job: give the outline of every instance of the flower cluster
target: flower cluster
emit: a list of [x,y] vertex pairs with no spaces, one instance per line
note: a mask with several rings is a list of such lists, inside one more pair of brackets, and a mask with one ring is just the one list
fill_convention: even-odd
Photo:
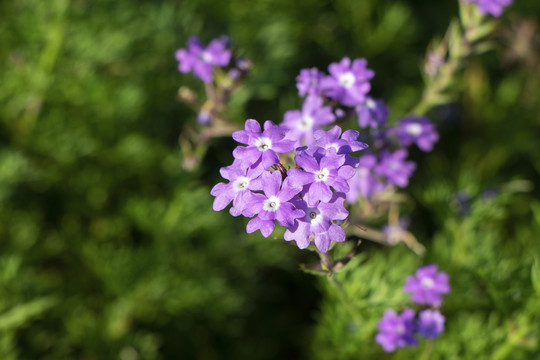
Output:
[[407,161],[408,153],[407,148],[414,144],[424,151],[431,151],[438,137],[435,127],[427,118],[410,116],[399,120],[396,126],[388,126],[389,107],[382,100],[373,98],[368,95],[371,87],[369,81],[374,77],[374,72],[367,68],[367,61],[363,58],[352,60],[346,57],[339,62],[328,65],[328,75],[315,68],[303,69],[297,77],[297,88],[300,96],[306,96],[302,109],[285,112],[283,124],[289,131],[289,138],[299,144],[311,145],[314,141],[313,134],[323,126],[338,120],[355,117],[359,127],[370,133],[374,146],[361,157],[355,173],[349,182],[350,190],[345,197],[348,203],[356,203],[360,197],[369,198],[375,193],[381,192],[388,186],[405,187],[416,167],[413,162]]
[[513,2],[513,0],[463,0],[461,1],[476,3],[478,7],[479,12],[484,15],[489,14],[496,17],[500,17],[503,12],[505,7],[511,5]]
[[[286,241],[295,241],[299,248],[306,248],[312,241],[320,252],[327,252],[332,241],[341,242],[345,240],[345,231],[334,222],[345,220],[349,212],[343,207],[345,197],[350,188],[349,181],[354,174],[359,162],[351,153],[365,149],[367,145],[358,140],[359,132],[352,130],[343,131],[337,126],[328,131],[318,130],[313,133],[314,144],[298,147],[297,141],[291,138],[291,130],[267,120],[262,128],[256,120],[250,119],[245,122],[245,129],[233,133],[233,139],[246,146],[240,145],[233,150],[235,160],[232,165],[221,169],[221,175],[230,182],[216,184],[210,193],[215,197],[213,208],[217,211],[222,210],[232,202],[230,213],[234,216],[241,215],[252,218],[247,225],[248,234],[258,230],[267,238],[275,229],[275,222],[287,228],[284,237]],[[279,154],[286,160],[294,162],[293,167],[287,170],[280,159]]]
[[450,293],[449,278],[447,274],[439,270],[435,264],[431,264],[417,269],[415,275],[407,277],[403,291],[412,295],[411,300],[414,303],[423,307],[419,312],[407,307],[401,314],[397,314],[394,310],[390,309],[385,312],[378,325],[378,333],[375,338],[376,342],[380,344],[385,352],[392,352],[397,348],[418,345],[418,340],[415,335],[417,334],[427,339],[436,339],[444,330],[445,319],[438,309],[442,304],[442,294]]

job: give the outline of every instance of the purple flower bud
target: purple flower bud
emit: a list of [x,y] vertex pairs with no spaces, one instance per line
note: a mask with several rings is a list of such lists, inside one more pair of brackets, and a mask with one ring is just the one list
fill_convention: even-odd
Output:
[[206,125],[210,123],[212,118],[210,112],[203,110],[201,110],[198,115],[197,118],[197,122],[202,125]]
[[437,310],[432,310],[428,309],[420,312],[417,322],[417,329],[419,334],[423,337],[429,339],[434,339],[438,337],[444,330],[445,317]]
[[445,272],[439,272],[437,265],[431,264],[417,269],[415,275],[407,277],[404,289],[403,287],[404,292],[412,294],[411,301],[417,304],[439,307],[442,302],[441,294],[446,294],[450,292],[449,277]]
[[389,110],[384,101],[367,97],[365,102],[355,107],[358,118],[358,123],[360,128],[367,128],[365,127],[377,128],[381,126],[385,126],[386,122],[389,112]]
[[500,17],[503,13],[504,7],[511,5],[513,2],[513,0],[461,0],[467,2],[472,2],[477,4],[479,12],[484,15],[489,14],[496,17]]
[[434,144],[438,141],[439,137],[435,127],[426,117],[420,118],[412,116],[400,120],[399,124],[394,128],[390,130],[390,133],[397,136],[398,143],[402,146],[406,147],[416,143],[420,149],[427,152],[432,150]]
[[316,67],[309,69],[302,69],[296,79],[299,96],[311,95],[320,93],[320,81],[323,75]]
[[182,48],[176,51],[175,56],[179,63],[179,71],[183,73],[191,72],[206,83],[211,83],[213,79],[213,70],[212,66],[227,66],[231,58],[231,53],[226,47],[222,41],[218,39],[213,40],[206,48],[204,46],[197,37],[193,36],[188,40],[187,49]]
[[386,352],[393,352],[396,348],[400,348],[410,346],[416,346],[418,342],[414,335],[415,333],[415,324],[414,319],[416,315],[414,309],[407,308],[398,316],[394,310],[386,310],[383,317],[378,324],[378,333],[376,336],[375,341],[381,345]]
[[369,80],[374,76],[374,72],[366,67],[368,62],[363,58],[354,60],[351,65],[351,61],[347,56],[338,63],[333,63],[329,65],[329,71],[330,75],[323,78],[320,83],[320,87],[324,92],[324,94],[346,106],[355,106],[364,102],[367,94],[370,90],[370,85]]

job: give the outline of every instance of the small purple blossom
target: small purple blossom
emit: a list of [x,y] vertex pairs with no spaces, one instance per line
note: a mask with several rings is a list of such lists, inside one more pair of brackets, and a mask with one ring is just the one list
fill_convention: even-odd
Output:
[[264,194],[254,193],[244,212],[247,217],[258,215],[247,223],[247,232],[251,233],[259,229],[264,237],[268,237],[273,232],[275,225],[274,220],[277,220],[280,225],[285,226],[292,226],[295,219],[305,216],[304,211],[297,208],[289,201],[300,192],[301,187],[294,187],[288,179],[282,182],[282,177],[279,171],[270,172],[266,171],[261,175],[262,187]]
[[337,154],[346,154],[366,149],[368,145],[358,140],[360,135],[358,131],[352,130],[346,130],[342,135],[340,126],[335,126],[328,131],[319,130],[314,133],[314,137],[317,145],[327,150],[333,147],[337,152]]
[[247,147],[239,146],[233,151],[233,156],[237,159],[242,160],[244,165],[254,167],[261,166],[266,169],[275,164],[279,164],[279,158],[277,153],[286,153],[294,150],[294,141],[284,139],[286,134],[286,130],[269,121],[264,122],[264,131],[261,131],[261,126],[255,119],[248,119],[245,124],[245,130],[241,130],[237,131],[232,134],[233,139],[240,143],[248,145]]
[[323,100],[317,96],[308,96],[304,102],[301,111],[297,110],[287,111],[284,115],[284,119],[282,126],[288,128],[288,130],[286,138],[295,141],[296,146],[301,146],[304,139],[306,145],[312,145],[314,142],[313,133],[324,125],[326,125],[334,122],[335,118],[330,107],[323,106]]
[[461,0],[468,3],[472,2],[477,4],[479,12],[484,15],[489,14],[495,17],[500,17],[503,12],[505,7],[511,5],[513,2],[513,0]]
[[378,333],[375,338],[376,342],[380,344],[385,352],[393,352],[396,348],[400,348],[408,346],[416,346],[418,342],[414,335],[415,333],[415,324],[414,320],[416,315],[414,309],[407,308],[398,316],[394,310],[386,310],[383,317],[378,324]]
[[358,124],[360,128],[367,128],[365,127],[377,128],[385,125],[389,112],[389,110],[383,100],[375,99],[367,97],[365,102],[355,107],[358,119]]
[[211,83],[213,78],[213,66],[227,66],[231,58],[231,52],[226,47],[223,41],[219,39],[214,40],[205,48],[198,38],[193,36],[188,40],[187,49],[182,48],[176,51],[175,56],[179,63],[179,71],[183,73],[193,72],[195,76],[207,83]]
[[231,215],[238,216],[245,211],[248,203],[252,201],[253,193],[250,191],[261,190],[260,182],[257,179],[260,175],[263,169],[259,168],[253,169],[250,168],[246,169],[241,166],[239,161],[235,161],[231,166],[221,168],[220,172],[223,178],[229,180],[229,183],[219,183],[215,185],[211,191],[211,195],[216,197],[214,201],[213,208],[216,212],[222,210],[232,201],[233,205],[230,210]]
[[338,63],[333,63],[329,65],[329,70],[330,76],[324,77],[321,81],[321,88],[324,94],[346,106],[355,106],[364,102],[367,94],[370,90],[370,85],[369,80],[374,76],[374,72],[367,68],[367,61],[362,58],[354,60],[351,65],[351,61],[347,56]]
[[428,152],[432,150],[434,145],[438,141],[439,136],[434,125],[425,117],[420,118],[413,116],[401,119],[396,127],[390,130],[391,133],[397,136],[398,143],[402,146],[406,147],[416,143],[421,150]]
[[309,199],[309,195],[305,194],[304,198],[306,201],[299,199],[294,203],[297,208],[303,210],[305,214],[304,217],[296,219],[293,225],[288,227],[284,235],[285,240],[290,241],[294,240],[299,248],[303,249],[309,246],[312,236],[317,249],[325,254],[330,247],[331,241],[342,242],[345,240],[345,232],[341,227],[333,223],[332,220],[345,220],[348,214],[343,205],[344,197],[344,193],[334,193],[329,202],[316,202],[311,206],[308,205]]
[[365,154],[360,157],[358,165],[356,168],[356,173],[349,181],[350,191],[346,194],[348,203],[353,204],[357,202],[360,197],[369,198],[372,194],[384,191],[384,186],[374,173],[374,169],[377,163],[377,159],[375,155],[371,154]]
[[210,123],[212,118],[210,112],[203,110],[201,110],[197,116],[197,122],[202,125],[206,125]]
[[315,67],[308,69],[302,69],[296,79],[299,96],[311,95],[320,93],[320,82],[323,76],[323,74],[316,68]]
[[411,302],[421,305],[428,305],[438,307],[442,304],[442,299],[441,294],[446,294],[450,292],[449,277],[445,272],[439,272],[437,265],[432,264],[417,269],[415,275],[407,277],[403,291],[412,295]]
[[303,169],[292,169],[288,170],[288,176],[291,182],[296,186],[306,186],[308,205],[312,206],[318,201],[329,202],[333,195],[331,187],[337,192],[348,193],[349,187],[347,180],[354,176],[355,172],[354,168],[345,164],[345,156],[336,154],[336,149],[332,148],[325,152],[321,151],[317,151],[311,154],[307,151],[302,151],[295,156],[296,164]]
[[445,317],[437,310],[432,310],[428,309],[419,313],[419,316],[417,322],[417,330],[419,334],[423,337],[427,339],[434,339],[438,337],[444,330]]
[[381,154],[381,157],[379,162],[375,168],[375,172],[379,175],[386,177],[388,183],[401,187],[407,186],[409,179],[416,167],[414,163],[406,160],[408,153],[405,149],[401,149],[391,153],[386,151]]

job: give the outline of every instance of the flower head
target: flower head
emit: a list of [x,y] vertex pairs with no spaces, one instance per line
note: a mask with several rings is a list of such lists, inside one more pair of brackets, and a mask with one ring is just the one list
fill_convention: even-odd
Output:
[[370,90],[370,85],[369,80],[374,76],[374,72],[366,67],[368,62],[364,59],[356,59],[352,62],[347,56],[338,63],[333,63],[328,67],[330,75],[325,77],[321,80],[321,88],[324,94],[346,106],[355,106],[361,104],[365,101],[366,95]]
[[409,179],[416,167],[415,163],[405,160],[409,153],[405,150],[401,149],[391,153],[386,151],[381,154],[381,157],[379,162],[375,168],[375,172],[379,175],[386,177],[387,183],[403,187],[407,186]]
[[411,301],[417,304],[424,305],[428,305],[438,307],[442,304],[442,294],[446,294],[450,292],[449,277],[445,272],[439,272],[437,265],[431,264],[418,269],[414,275],[407,278],[403,291],[412,295]]
[[350,191],[346,194],[348,203],[353,204],[357,202],[360,197],[368,198],[373,194],[377,192],[382,192],[384,189],[384,185],[374,173],[374,169],[377,163],[377,159],[375,155],[371,154],[364,154],[360,159],[354,176],[349,181]]
[[266,169],[275,164],[279,164],[279,158],[277,153],[286,153],[294,150],[294,141],[290,140],[285,140],[286,130],[269,121],[264,122],[264,130],[263,132],[260,125],[256,120],[248,119],[245,124],[245,130],[241,130],[237,131],[232,134],[233,139],[240,143],[248,145],[247,147],[239,146],[233,151],[233,156],[237,159],[242,160],[244,165],[254,167],[261,166]]
[[219,39],[214,39],[206,48],[197,37],[193,36],[188,40],[187,49],[182,48],[176,51],[175,56],[179,63],[179,71],[183,73],[193,72],[195,76],[207,83],[211,83],[213,78],[213,66],[227,66],[231,58],[231,53],[228,49],[225,42]]
[[380,344],[385,352],[392,352],[397,348],[409,346],[416,346],[418,342],[414,335],[415,333],[415,324],[414,320],[416,315],[414,309],[407,308],[398,316],[394,310],[386,310],[383,317],[378,324],[378,333],[375,338],[376,342]]
[[417,322],[417,329],[419,334],[423,337],[429,339],[435,339],[438,335],[444,331],[445,317],[437,310],[432,310],[428,309],[420,312]]
[[367,128],[365,127],[377,128],[385,125],[389,112],[389,110],[384,101],[367,97],[364,103],[356,106],[356,111],[358,119],[358,124],[360,128]]
[[420,118],[412,116],[407,118],[401,119],[398,125],[394,128],[390,130],[391,133],[396,135],[399,145],[406,147],[411,145],[414,143],[422,150],[428,152],[432,150],[435,143],[438,141],[439,137],[435,127],[428,119],[424,117]]

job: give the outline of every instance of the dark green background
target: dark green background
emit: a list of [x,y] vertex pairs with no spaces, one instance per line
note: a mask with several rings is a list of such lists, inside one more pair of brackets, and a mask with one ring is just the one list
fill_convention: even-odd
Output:
[[[409,302],[401,290],[405,277],[422,264],[436,262],[450,274],[453,289],[442,310],[447,318],[447,331],[433,344],[396,352],[395,358],[470,359],[536,359],[540,357],[540,271],[538,254],[540,235],[540,120],[539,1],[517,0],[501,20],[492,38],[492,50],[469,61],[452,88],[454,102],[429,113],[438,123],[442,138],[432,154],[412,153],[419,166],[406,191],[411,195],[411,229],[429,250],[421,259],[402,246],[387,248],[365,243],[362,255],[338,276],[346,293],[338,293],[327,280],[302,273],[298,264],[316,262],[318,256],[279,239],[245,234],[245,220],[212,211],[209,190],[219,179],[218,168],[232,163],[233,140],[214,139],[201,166],[192,172],[183,171],[178,138],[184,125],[195,123],[195,112],[175,99],[179,85],[190,86],[202,95],[202,84],[190,75],[178,74],[174,53],[193,33],[206,42],[221,34],[231,35],[240,53],[254,61],[253,73],[231,101],[230,120],[240,125],[248,118],[280,120],[284,111],[299,107],[294,78],[301,68],[316,66],[321,69],[345,56],[366,58],[376,72],[371,92],[391,104],[393,119],[408,112],[418,102],[423,86],[420,70],[427,45],[433,37],[441,37],[458,11],[457,2],[375,0],[161,1],[20,0],[0,2],[0,336],[0,359],[344,359],[381,358],[385,355],[373,340],[377,321],[388,306],[401,310]],[[523,26],[536,26],[531,42],[526,38]],[[471,199],[460,205],[455,198],[460,191]]]

